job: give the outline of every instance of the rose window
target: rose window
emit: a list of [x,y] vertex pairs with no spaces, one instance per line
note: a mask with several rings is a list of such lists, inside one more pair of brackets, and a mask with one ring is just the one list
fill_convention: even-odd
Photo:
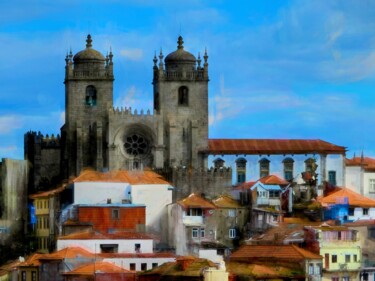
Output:
[[144,137],[137,134],[133,134],[133,135],[126,137],[124,146],[127,154],[135,156],[145,155],[148,151],[149,146],[148,142]]

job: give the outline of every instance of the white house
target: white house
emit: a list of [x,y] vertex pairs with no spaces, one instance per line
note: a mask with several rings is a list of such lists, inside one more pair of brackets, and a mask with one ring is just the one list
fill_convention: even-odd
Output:
[[73,189],[73,196],[74,204],[101,204],[105,203],[110,204],[144,204],[146,207],[146,232],[152,232],[161,233],[165,231],[162,227],[161,221],[166,214],[166,206],[172,202],[172,192],[173,188],[170,183],[166,181],[159,175],[151,171],[126,171],[122,170],[116,171],[102,172],[86,169],[74,180]]
[[360,194],[369,198],[375,199],[375,159],[361,156],[362,157],[354,157],[350,159],[346,159],[345,163],[346,165],[346,186],[352,190]]

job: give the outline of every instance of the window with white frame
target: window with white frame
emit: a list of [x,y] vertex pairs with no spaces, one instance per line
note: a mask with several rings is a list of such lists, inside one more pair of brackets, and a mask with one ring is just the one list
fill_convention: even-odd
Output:
[[309,269],[308,267],[309,275],[313,275],[314,273],[314,264],[313,263],[309,263]]
[[228,217],[235,217],[236,215],[236,210],[234,209],[229,209],[228,212]]
[[229,228],[229,237],[230,239],[234,239],[236,236],[236,229],[235,228],[231,228],[230,230]]
[[205,236],[205,230],[206,229],[202,228],[194,227],[196,228],[192,228],[192,238],[204,238]]
[[375,193],[375,179],[369,179],[369,193]]
[[264,177],[269,175],[270,169],[270,161],[268,159],[264,158],[259,161],[260,173],[260,178]]
[[193,228],[192,231],[192,238],[198,238],[199,234],[199,229],[197,228]]
[[201,208],[189,208],[188,210],[187,208],[186,215],[187,216],[202,216],[203,213]]

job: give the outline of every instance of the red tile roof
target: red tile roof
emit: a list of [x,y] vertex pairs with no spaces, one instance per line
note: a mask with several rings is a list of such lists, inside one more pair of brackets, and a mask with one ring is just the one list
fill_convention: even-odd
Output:
[[62,192],[67,186],[67,184],[65,184],[61,186],[52,190],[42,192],[30,195],[29,197],[32,199],[35,199],[40,198],[53,196]]
[[227,195],[223,195],[217,198],[218,199],[213,200],[213,203],[216,207],[221,208],[230,208],[234,209],[236,208],[240,208],[242,207],[236,200],[231,197]]
[[275,175],[269,175],[264,177],[263,177],[259,179],[260,182],[266,185],[287,185],[290,183],[284,179],[281,178]]
[[102,234],[104,233],[95,232],[91,231],[93,232],[83,232],[75,233],[64,236],[61,236],[57,239],[64,240],[85,240],[96,239],[100,240],[107,239],[145,239],[149,240],[154,238],[151,235],[143,233],[135,232],[122,232],[110,233]]
[[243,245],[236,251],[231,254],[230,259],[232,261],[247,261],[251,262],[252,260],[271,259],[282,261],[301,261],[305,259],[322,259],[322,256],[313,253],[302,249],[294,245]]
[[209,201],[194,193],[192,193],[187,197],[181,200],[177,201],[177,205],[178,204],[185,208],[194,208],[211,209],[215,209],[215,205],[214,205]]
[[88,275],[90,276],[99,273],[132,273],[132,272],[116,265],[108,262],[97,261],[99,262],[91,263],[87,264],[79,267],[69,272],[67,272],[61,273],[64,275]]
[[161,184],[172,185],[165,180],[162,176],[154,172],[150,171],[129,171],[121,170],[105,172],[100,172],[89,169],[84,169],[80,174],[73,182],[123,182],[135,185],[140,184]]
[[348,198],[348,202],[350,206],[362,207],[367,208],[371,207],[375,207],[375,200],[371,199],[370,199],[355,192],[347,188],[343,188],[325,197],[318,197],[317,200],[324,206],[340,203],[342,202],[345,197]]
[[367,171],[375,171],[375,160],[374,158],[366,157],[354,157],[351,159],[346,159],[345,162],[346,166],[361,166]]
[[315,153],[338,154],[345,154],[346,148],[342,146],[338,146],[328,142],[317,139],[313,140],[295,139],[208,139],[208,150],[203,152],[214,154],[298,154]]
[[95,254],[88,251],[82,248],[78,247],[68,247],[58,251],[48,254],[40,255],[39,260],[57,260],[72,259],[85,257],[86,258],[95,258]]

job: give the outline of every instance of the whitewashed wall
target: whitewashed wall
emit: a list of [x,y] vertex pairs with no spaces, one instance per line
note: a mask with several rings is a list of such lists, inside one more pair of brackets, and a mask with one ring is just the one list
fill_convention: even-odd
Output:
[[132,185],[131,190],[131,196],[133,204],[142,204],[146,205],[146,223],[147,231],[155,231],[159,233],[163,231],[163,224],[167,225],[166,216],[166,206],[172,203],[172,188],[170,185],[162,184],[150,184],[146,185]]
[[107,199],[111,199],[111,203],[122,203],[122,199],[128,199],[128,194],[131,190],[130,184],[126,183],[121,183],[99,182],[79,182],[74,184],[74,204],[94,204],[107,203]]
[[234,186],[237,182],[237,177],[236,160],[240,158],[246,159],[246,181],[255,181],[259,179],[259,160],[265,158],[270,161],[270,174],[276,175],[284,179],[284,167],[283,160],[287,158],[291,158],[294,160],[293,175],[296,179],[305,169],[305,160],[312,158],[316,159],[318,167],[317,171],[318,175],[318,184],[321,184],[323,178],[322,175],[325,174],[325,180],[328,180],[328,171],[332,170],[336,172],[336,177],[337,185],[343,186],[345,182],[344,159],[345,159],[343,155],[327,155],[325,161],[325,172],[324,167],[321,163],[321,156],[317,154],[311,154],[293,155],[288,154],[284,155],[213,155],[209,155],[208,160],[208,168],[214,167],[213,161],[218,158],[224,159],[226,167],[231,167],[233,171],[232,183]]
[[177,259],[173,257],[159,257],[155,256],[157,257],[141,258],[128,258],[130,257],[122,258],[115,258],[117,257],[103,259],[103,261],[112,263],[125,269],[130,270],[130,265],[131,263],[135,263],[136,267],[135,271],[141,271],[141,264],[146,262],[147,266],[147,270],[153,269],[152,268],[152,264],[157,262],[158,266],[168,262],[173,262]]
[[140,253],[153,253],[153,239],[78,239],[74,239],[70,240],[64,239],[57,239],[57,249],[58,251],[68,247],[80,247],[94,253],[101,253],[100,244],[118,244],[118,253],[135,253],[135,244],[141,244]]

